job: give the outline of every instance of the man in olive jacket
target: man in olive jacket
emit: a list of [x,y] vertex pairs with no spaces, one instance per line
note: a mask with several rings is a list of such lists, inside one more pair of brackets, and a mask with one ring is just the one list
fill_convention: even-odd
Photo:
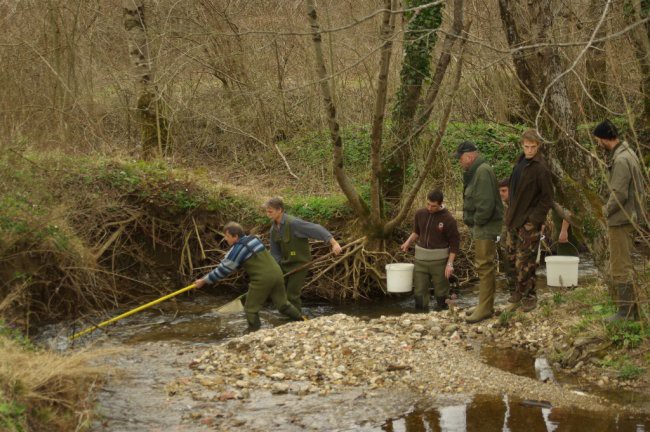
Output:
[[632,236],[636,226],[640,222],[645,222],[644,209],[644,197],[645,191],[640,163],[638,158],[625,141],[619,141],[617,128],[606,119],[594,129],[593,134],[599,145],[612,154],[608,185],[611,192],[607,202],[603,209],[603,213],[607,220],[609,243],[611,281],[617,293],[617,304],[618,310],[616,314],[608,318],[608,321],[617,321],[627,319],[637,319],[638,311],[634,296],[633,280],[634,272],[632,257],[633,241]]
[[474,242],[476,267],[479,278],[479,303],[470,316],[466,318],[467,323],[475,323],[490,317],[494,312],[493,306],[496,285],[495,272],[496,239],[501,231],[503,216],[503,207],[498,190],[498,182],[491,166],[484,161],[479,155],[476,147],[472,142],[466,141],[459,145],[455,155],[464,171],[464,193],[463,218],[466,225],[471,228]]
[[542,143],[542,139],[534,129],[528,129],[522,135],[522,147],[523,151],[514,167],[510,177],[509,192],[509,203],[506,213],[505,221],[508,229],[508,249],[512,255],[509,259],[515,262],[515,269],[517,278],[515,290],[508,300],[512,304],[506,309],[513,312],[520,304],[525,312],[535,309],[537,304],[536,287],[536,257],[541,237],[542,226],[545,222],[548,212],[553,205],[554,193],[550,172],[540,151]]
[[288,301],[300,311],[302,306],[301,293],[308,270],[305,265],[311,261],[311,252],[309,242],[310,237],[330,244],[334,255],[340,254],[342,250],[341,246],[331,233],[319,224],[311,223],[285,213],[283,200],[277,196],[268,200],[265,205],[267,215],[272,222],[270,233],[270,253],[276,260],[285,274],[292,273],[284,277]]

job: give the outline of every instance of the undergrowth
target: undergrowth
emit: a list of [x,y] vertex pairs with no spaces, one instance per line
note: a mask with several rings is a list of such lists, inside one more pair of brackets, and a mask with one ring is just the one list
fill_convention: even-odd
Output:
[[89,366],[89,362],[113,351],[95,349],[92,354],[88,352],[79,352],[69,355],[55,354],[36,347],[19,331],[0,320],[0,430],[11,432],[45,431],[64,432],[75,430],[82,431],[89,428],[92,417],[93,403],[89,396],[90,389],[103,374],[100,367]]
[[[552,299],[553,304],[557,307],[566,307],[566,312],[575,317],[572,321],[569,328],[569,334],[573,340],[580,340],[595,339],[609,348],[598,353],[601,358],[600,365],[606,368],[613,369],[619,378],[625,380],[639,378],[647,372],[647,361],[640,354],[650,349],[650,329],[646,320],[637,321],[627,320],[608,323],[605,319],[616,312],[616,306],[602,285],[596,284],[590,284],[571,290],[555,293]],[[555,353],[561,358],[567,353]]]

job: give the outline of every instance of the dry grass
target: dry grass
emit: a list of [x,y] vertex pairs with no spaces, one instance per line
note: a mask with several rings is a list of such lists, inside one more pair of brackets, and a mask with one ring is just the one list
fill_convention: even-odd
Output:
[[91,398],[92,390],[105,372],[98,366],[92,366],[92,361],[112,353],[106,350],[82,351],[64,355],[33,349],[7,337],[0,336],[0,405],[6,408],[0,411],[0,430],[49,431],[72,431],[83,430],[89,425],[92,415],[93,402]]

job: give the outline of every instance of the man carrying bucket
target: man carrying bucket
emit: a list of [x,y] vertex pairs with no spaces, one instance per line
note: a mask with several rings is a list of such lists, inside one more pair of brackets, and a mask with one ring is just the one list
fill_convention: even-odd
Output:
[[635,301],[633,282],[634,271],[632,259],[633,240],[632,236],[639,223],[646,222],[644,215],[645,189],[643,183],[643,175],[638,157],[625,141],[620,141],[616,127],[610,121],[606,120],[597,125],[593,131],[593,135],[600,146],[612,154],[608,184],[611,193],[607,202],[603,209],[603,213],[607,220],[609,242],[611,283],[617,292],[617,313],[606,320],[610,322],[638,318],[638,307]]
[[503,214],[503,206],[498,190],[498,183],[492,167],[479,156],[478,150],[474,143],[465,140],[458,147],[455,155],[464,171],[463,178],[464,187],[463,200],[463,218],[465,223],[471,229],[474,242],[475,263],[479,279],[479,303],[470,316],[465,319],[469,323],[476,323],[492,316],[496,283],[495,257],[496,253],[496,239],[501,230]]
[[428,311],[430,300],[430,287],[433,283],[436,302],[433,310],[438,311],[448,308],[446,301],[449,294],[449,279],[453,273],[455,257],[459,251],[460,239],[456,221],[448,210],[443,206],[443,193],[438,190],[430,192],[427,196],[426,207],[418,210],[415,214],[413,231],[406,241],[401,245],[401,250],[406,252],[414,241],[415,243],[414,293],[416,309]]
[[282,313],[297,321],[302,319],[300,312],[288,302],[284,288],[283,275],[279,266],[260,240],[254,236],[245,236],[241,225],[231,221],[224,226],[224,237],[231,248],[218,266],[204,277],[195,281],[194,285],[199,289],[206,284],[211,284],[227,276],[241,266],[245,270],[249,277],[248,291],[244,308],[249,327],[257,330],[261,325],[259,311],[270,296],[275,307]]

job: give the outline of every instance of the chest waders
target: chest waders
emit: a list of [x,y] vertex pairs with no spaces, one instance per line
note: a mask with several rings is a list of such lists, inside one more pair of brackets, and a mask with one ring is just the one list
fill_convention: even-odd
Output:
[[[242,266],[248,275],[250,279],[244,308],[247,321],[250,327],[256,329],[262,325],[259,316],[259,311],[270,296],[275,307],[282,313],[296,320],[301,320],[300,312],[288,302],[284,288],[282,272],[275,260],[267,249],[253,254],[250,258],[245,261]],[[250,250],[246,244],[243,245]]]
[[[307,238],[299,238],[292,233],[291,223],[296,218],[285,214],[285,222],[282,235],[274,228],[271,236],[273,241],[280,245],[281,255],[280,267],[285,274],[311,261],[311,253],[309,243]],[[304,269],[286,277],[285,280],[287,300],[301,312],[301,293],[308,270]]]

